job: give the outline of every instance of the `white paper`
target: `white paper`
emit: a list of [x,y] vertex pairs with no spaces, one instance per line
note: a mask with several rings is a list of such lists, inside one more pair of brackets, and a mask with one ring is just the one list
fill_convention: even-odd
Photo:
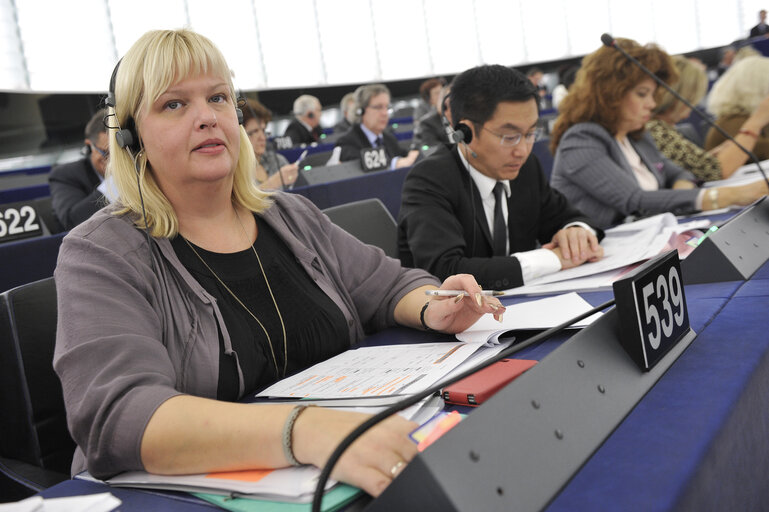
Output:
[[[239,493],[256,498],[290,502],[305,503],[311,501],[320,473],[318,468],[308,465],[267,470],[248,470],[240,472],[225,472],[233,474],[234,478],[220,478],[229,475],[216,473],[183,475],[161,475],[138,471],[125,472],[107,480],[107,484],[118,487],[130,487],[224,494]],[[77,478],[101,482],[85,472],[77,475]],[[326,490],[337,483],[333,480],[329,480]],[[262,478],[252,478],[251,475],[257,475]],[[265,475],[258,475],[261,471]]]
[[[469,328],[455,336],[461,341],[476,343],[482,342],[492,336],[497,336],[501,333],[517,330],[546,329],[560,324],[572,318],[591,310],[592,306],[574,292],[557,296],[535,300],[506,307],[502,323],[497,322],[491,315],[485,315]],[[601,316],[601,313],[597,313],[575,324],[574,327],[585,327]]]
[[0,504],[0,512],[108,512],[114,510],[123,502],[108,492],[95,494],[78,496],[54,498],[49,498],[45,499],[39,496],[34,496],[15,503]]
[[329,399],[399,396],[418,393],[429,387],[452,370],[479,348],[479,344],[443,342],[435,343],[365,347],[347,351],[276,383],[259,393],[257,397],[271,397]]
[[537,285],[592,275],[611,270],[618,269],[658,254],[668,240],[662,240],[657,237],[666,227],[671,227],[677,224],[675,216],[669,213],[664,213],[630,223],[620,225],[605,231],[606,235],[601,244],[604,250],[604,256],[601,260],[551,274],[529,281],[526,285]]

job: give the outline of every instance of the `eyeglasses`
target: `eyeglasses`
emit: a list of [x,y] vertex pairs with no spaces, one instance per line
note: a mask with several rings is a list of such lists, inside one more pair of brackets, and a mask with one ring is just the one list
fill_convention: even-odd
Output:
[[521,140],[525,138],[527,144],[531,144],[540,139],[542,132],[542,128],[537,128],[525,134],[518,133],[510,135],[496,133],[483,126],[482,128],[493,135],[500,138],[500,146],[511,147],[518,145]]
[[91,148],[97,152],[101,157],[105,159],[109,159],[109,150],[103,150],[94,144],[90,144]]
[[389,112],[387,113],[392,113],[393,110],[392,105],[387,104],[385,105],[370,105],[366,108],[368,108],[379,111],[383,110],[387,110]]

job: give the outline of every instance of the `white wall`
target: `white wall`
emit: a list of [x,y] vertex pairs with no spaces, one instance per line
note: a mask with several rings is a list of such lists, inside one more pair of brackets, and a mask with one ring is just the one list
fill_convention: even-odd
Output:
[[0,91],[104,92],[116,61],[142,33],[150,29],[188,27],[207,35],[222,49],[235,73],[237,87],[248,90],[383,81],[455,73],[484,62],[517,65],[583,55],[599,47],[602,32],[659,44],[672,53],[722,46],[747,35],[764,3],[754,0],[653,0],[641,3],[618,0],[153,0],[0,0]]

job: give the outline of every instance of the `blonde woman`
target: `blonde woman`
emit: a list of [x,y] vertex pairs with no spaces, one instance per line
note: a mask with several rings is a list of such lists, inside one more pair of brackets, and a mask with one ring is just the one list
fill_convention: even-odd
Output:
[[[207,39],[189,30],[148,32],[124,56],[115,75],[110,122],[124,129],[111,131],[109,168],[119,191],[119,200],[70,232],[61,247],[56,274],[59,319],[54,366],[61,379],[70,431],[78,446],[72,472],[86,469],[101,479],[126,470],[181,474],[307,464],[322,466],[338,443],[368,415],[313,407],[236,403],[247,393],[350,347],[370,331],[397,324],[453,332],[466,328],[486,312],[504,312],[497,299],[482,301],[479,288],[471,276],[451,276],[443,284],[470,293],[479,300],[433,300],[425,305],[425,290],[441,283],[421,270],[405,269],[378,249],[365,245],[334,225],[309,202],[294,194],[261,192],[253,183],[254,152],[243,127],[239,126],[229,67],[218,49]],[[332,475],[377,496],[417,452],[407,434],[416,425],[395,415],[367,432],[342,458]]]
[[[769,159],[769,133],[766,129],[769,119],[769,58],[761,56],[750,56],[735,62],[714,85],[708,98],[708,110],[716,116],[716,124],[732,136],[751,149],[759,160]],[[713,150],[718,155],[726,146],[720,146],[727,140],[712,127],[707,134],[704,146],[706,150]]]

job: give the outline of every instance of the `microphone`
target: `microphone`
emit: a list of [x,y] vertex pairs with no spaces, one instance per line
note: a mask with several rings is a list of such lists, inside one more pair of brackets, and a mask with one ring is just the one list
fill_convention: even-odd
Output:
[[332,453],[322,469],[317,481],[311,508],[312,512],[320,512],[326,484],[331,472],[341,456],[353,442],[370,428],[395,413],[417,403],[423,399],[438,392],[443,388],[493,364],[533,344],[543,341],[560,332],[575,323],[615,304],[614,298],[588,311],[540,333],[520,343],[508,347],[495,356],[474,366],[458,375],[440,382],[421,392],[399,401],[371,417],[357,427],[345,437]]
[[668,91],[677,99],[683,103],[688,107],[710,126],[720,133],[723,137],[732,142],[742,151],[748,156],[751,161],[755,163],[764,180],[769,188],[769,179],[760,164],[759,160],[754,153],[750,151],[742,145],[732,136],[710,119],[708,115],[684,98],[676,91],[616,43],[616,40],[608,33],[601,34],[601,41],[605,46],[614,48],[618,51],[627,59],[634,64],[657,83]]

